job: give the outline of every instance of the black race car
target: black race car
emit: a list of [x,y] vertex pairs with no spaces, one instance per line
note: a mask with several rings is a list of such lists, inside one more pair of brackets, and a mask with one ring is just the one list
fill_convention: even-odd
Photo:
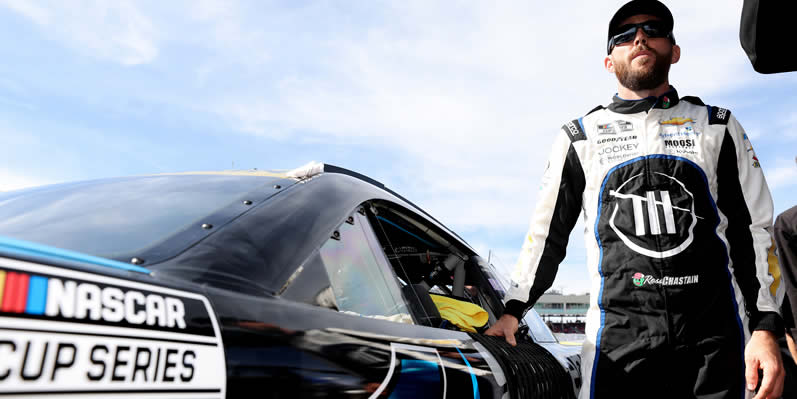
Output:
[[421,209],[369,177],[331,165],[313,164],[290,172],[224,172],[153,175],[55,185],[0,194],[0,396],[141,397],[223,398],[256,397],[283,398],[313,397],[396,398],[573,398],[580,384],[580,359],[577,348],[561,346],[533,310],[527,315],[517,348],[482,334],[502,313],[504,288],[494,270],[468,244]]

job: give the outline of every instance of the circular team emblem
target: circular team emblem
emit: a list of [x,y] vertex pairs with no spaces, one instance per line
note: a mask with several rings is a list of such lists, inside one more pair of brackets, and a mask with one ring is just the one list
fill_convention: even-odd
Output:
[[645,157],[626,163],[612,170],[606,177],[601,194],[599,221],[596,227],[600,235],[601,245],[647,257],[661,259],[668,258],[687,252],[700,251],[693,246],[717,235],[710,233],[715,231],[717,219],[716,209],[708,189],[706,178],[699,167],[691,161],[678,157],[661,155]]
[[[611,227],[627,246],[637,253],[654,258],[664,258],[676,255],[689,247],[694,239],[693,231],[699,217],[694,212],[694,196],[678,179],[660,172],[653,172],[652,175],[670,184],[659,185],[659,189],[646,188],[644,184],[633,184],[635,180],[642,180],[642,173],[633,176],[616,189],[610,191],[609,195],[615,198],[615,203],[609,223]],[[646,245],[644,237],[656,238],[656,246]],[[624,213],[634,217],[616,218],[621,208],[627,208]],[[659,249],[661,241],[669,241],[671,248],[662,250]]]

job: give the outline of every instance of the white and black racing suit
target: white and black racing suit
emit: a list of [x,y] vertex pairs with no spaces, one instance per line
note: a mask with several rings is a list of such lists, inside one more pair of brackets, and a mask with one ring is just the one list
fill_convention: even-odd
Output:
[[582,356],[583,383],[580,398],[663,397],[745,398],[743,349],[751,331],[762,329],[782,333],[783,323],[777,311],[783,295],[771,231],[773,204],[764,176],[747,135],[729,110],[705,105],[695,97],[679,98],[674,88],[663,96],[631,101],[615,97],[609,107],[597,107],[584,117],[565,124],[555,140],[531,225],[512,278],[513,283],[506,298],[506,313],[520,318],[551,285],[566,249],[569,234],[583,210],[588,271],[591,279],[590,305]]

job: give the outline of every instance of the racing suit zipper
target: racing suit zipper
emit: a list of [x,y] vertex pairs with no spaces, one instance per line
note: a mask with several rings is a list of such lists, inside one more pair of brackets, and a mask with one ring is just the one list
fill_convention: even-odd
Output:
[[[670,317],[667,288],[663,285],[658,287],[659,295],[661,295],[663,302],[663,310],[666,328],[665,335],[667,346],[673,345],[672,338],[672,332],[675,330]],[[657,134],[657,131],[651,132],[648,126],[648,122],[655,114],[655,107],[660,98],[650,109],[646,111],[643,125],[642,140],[643,149],[642,154],[644,156],[652,155],[648,145],[648,134]],[[645,184],[646,191],[655,191],[657,187],[653,187],[652,182],[654,181],[652,168],[650,166],[650,160],[648,157],[644,162]],[[653,262],[653,269],[658,273],[658,278],[662,278],[665,274],[666,266],[666,262],[663,258]],[[660,236],[654,236],[654,241],[657,251],[661,252]]]

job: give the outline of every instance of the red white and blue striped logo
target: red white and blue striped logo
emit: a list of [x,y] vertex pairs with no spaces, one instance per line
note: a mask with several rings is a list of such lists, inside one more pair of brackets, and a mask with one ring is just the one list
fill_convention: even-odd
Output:
[[7,313],[24,313],[34,315],[41,315],[45,314],[47,299],[47,291],[49,278],[25,273],[0,270],[0,311]]

